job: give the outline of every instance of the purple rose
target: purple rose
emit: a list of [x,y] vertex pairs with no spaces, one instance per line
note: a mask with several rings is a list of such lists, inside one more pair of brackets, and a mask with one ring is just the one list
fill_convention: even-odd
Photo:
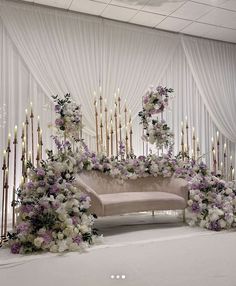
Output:
[[56,194],[59,190],[57,185],[54,185],[50,187],[50,194]]
[[210,223],[209,229],[216,231],[220,231],[221,229],[220,225],[218,221],[214,221]]
[[73,237],[73,242],[77,243],[79,245],[82,241],[82,239],[79,235],[77,236],[74,238]]
[[45,171],[42,169],[37,169],[37,175],[42,177],[45,176]]
[[80,198],[80,202],[86,201],[89,196],[85,194],[83,195],[81,195]]
[[41,187],[45,187],[46,184],[45,181],[41,180],[39,181],[38,182],[38,186]]
[[192,211],[196,213],[198,213],[200,211],[200,207],[198,203],[194,202],[193,201],[192,207]]
[[59,105],[55,105],[55,110],[57,113],[61,111],[61,106]]
[[21,246],[22,245],[18,242],[14,243],[11,245],[11,252],[14,254],[19,254]]
[[17,228],[16,227],[18,233],[26,233],[29,229],[29,224],[27,223],[22,223],[18,225]]
[[63,126],[64,122],[64,120],[60,118],[58,118],[55,120],[55,124],[58,126]]
[[145,161],[145,156],[142,156],[142,155],[138,157],[138,160],[143,161]]
[[21,211],[26,213],[30,213],[33,209],[34,208],[33,205],[29,204],[25,204],[27,205],[22,205],[21,207]]
[[149,97],[145,96],[143,101],[145,105],[146,103],[147,105],[148,99],[148,98]]
[[77,225],[78,223],[78,217],[73,216],[71,219],[72,219],[73,225]]
[[27,183],[27,188],[29,189],[33,189],[34,187],[34,183],[31,181]]
[[41,237],[43,238],[45,243],[48,244],[53,240],[52,233],[49,231],[45,232]]
[[58,209],[60,205],[61,204],[57,201],[53,201],[52,204],[52,208],[54,209]]

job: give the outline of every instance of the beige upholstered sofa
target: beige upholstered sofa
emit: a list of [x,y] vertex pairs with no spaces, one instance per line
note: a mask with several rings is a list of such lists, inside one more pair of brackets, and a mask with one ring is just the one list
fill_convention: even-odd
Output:
[[184,210],[187,204],[188,190],[186,181],[182,179],[173,177],[169,178],[159,177],[150,177],[124,180],[122,184],[120,181],[98,171],[83,171],[76,179],[81,189],[91,197],[91,212],[97,213],[97,216],[106,216],[145,211],[166,210]]

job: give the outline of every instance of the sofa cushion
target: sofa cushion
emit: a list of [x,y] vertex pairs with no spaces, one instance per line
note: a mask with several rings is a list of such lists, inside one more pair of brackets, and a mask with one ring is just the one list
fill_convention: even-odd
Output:
[[184,198],[172,193],[158,192],[124,192],[120,193],[106,194],[99,195],[104,207],[104,215],[107,216],[111,215],[128,213],[146,211],[157,210],[184,209],[186,206],[186,202]]

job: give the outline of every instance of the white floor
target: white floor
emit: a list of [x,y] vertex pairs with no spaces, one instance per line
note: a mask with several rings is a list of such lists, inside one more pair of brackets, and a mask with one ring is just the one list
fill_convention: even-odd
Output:
[[[180,216],[160,214],[153,217],[149,214],[136,214],[102,219],[97,222],[97,226],[104,235],[104,243],[93,247],[86,253],[68,253],[64,255],[45,254],[41,255],[19,256],[9,254],[7,249],[0,250],[0,285],[10,286],[17,285],[28,286],[32,285],[37,286],[47,285],[58,286],[72,285],[85,286],[110,286],[114,285],[137,286],[176,286],[180,285],[203,286],[236,286],[236,273],[235,268],[236,262],[235,231],[226,231],[217,233],[197,228],[191,228],[183,224]],[[126,279],[120,279],[123,274]],[[118,274],[120,278],[116,279]]]

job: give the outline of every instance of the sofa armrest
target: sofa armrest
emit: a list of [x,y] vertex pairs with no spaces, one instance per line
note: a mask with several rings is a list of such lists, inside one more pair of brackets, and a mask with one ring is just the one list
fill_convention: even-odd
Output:
[[79,188],[84,193],[88,195],[91,199],[91,203],[90,212],[94,213],[98,216],[103,216],[104,212],[104,207],[102,202],[100,198],[96,192],[91,188],[83,182],[78,178],[76,178],[76,181],[75,186]]
[[187,203],[189,190],[188,188],[188,184],[187,181],[182,178],[173,177],[172,186],[173,189],[175,194],[176,194],[184,198],[186,201]]

